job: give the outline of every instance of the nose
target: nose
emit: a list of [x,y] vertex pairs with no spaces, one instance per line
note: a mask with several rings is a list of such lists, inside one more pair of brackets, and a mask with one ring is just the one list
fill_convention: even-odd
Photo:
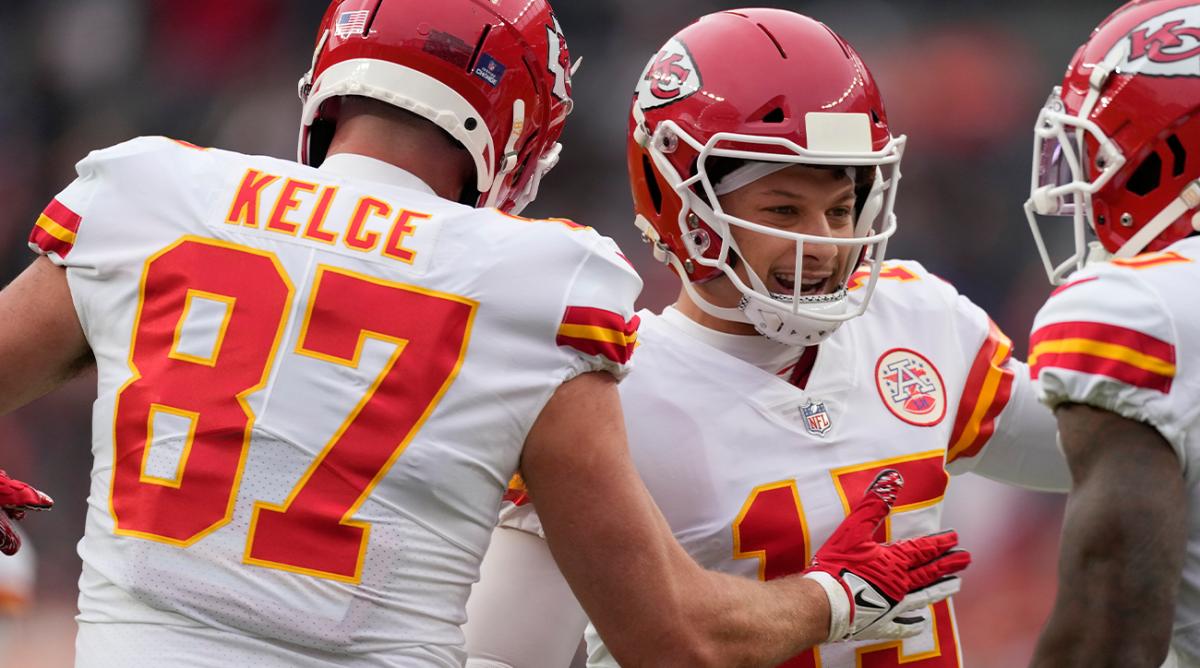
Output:
[[[811,241],[805,241],[803,251],[805,263],[820,267],[828,266],[836,257],[838,253],[838,247],[834,244]],[[805,234],[815,237],[830,238],[834,236],[828,222],[824,215],[813,217],[801,231]]]

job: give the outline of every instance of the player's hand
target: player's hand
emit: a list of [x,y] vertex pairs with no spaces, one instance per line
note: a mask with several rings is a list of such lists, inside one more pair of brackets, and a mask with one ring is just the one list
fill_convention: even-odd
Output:
[[879,544],[873,534],[889,512],[903,483],[903,477],[895,470],[886,470],[878,476],[848,516],[817,552],[805,575],[821,584],[830,598],[831,626],[828,642],[844,640],[888,640],[914,636],[928,625],[927,606],[958,591],[961,582],[953,575],[970,564],[969,552],[953,549],[958,541],[956,532],[948,531],[890,544]]
[[0,515],[0,552],[7,555],[13,555],[19,550],[21,542],[12,525],[12,521],[20,521],[28,510],[46,510],[52,507],[53,501],[50,497],[25,483],[11,478],[6,472],[0,469],[0,507],[3,511]]

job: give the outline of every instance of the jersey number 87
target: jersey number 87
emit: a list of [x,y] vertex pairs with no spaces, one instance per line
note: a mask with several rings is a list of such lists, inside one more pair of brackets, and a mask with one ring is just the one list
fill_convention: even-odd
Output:
[[[271,253],[211,239],[186,236],[147,260],[141,282],[138,311],[129,354],[130,379],[117,394],[114,427],[114,466],[110,505],[117,533],[187,547],[230,522],[255,420],[246,397],[266,386],[284,335],[296,290],[276,257]],[[293,353],[356,368],[367,337],[391,343],[396,348],[380,373],[280,506],[256,501],[246,545],[244,562],[350,582],[359,582],[371,525],[349,519],[403,451],[455,378],[465,354],[477,303],[468,299],[374,278],[331,266],[321,266],[314,279]],[[147,476],[146,465],[156,414],[162,411],[191,421],[174,477]],[[181,330],[196,297],[226,304],[226,314],[209,357],[186,354],[178,350]]]

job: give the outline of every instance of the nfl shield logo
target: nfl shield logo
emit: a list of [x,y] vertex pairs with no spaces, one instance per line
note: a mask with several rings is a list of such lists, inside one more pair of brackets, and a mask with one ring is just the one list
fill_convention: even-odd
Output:
[[826,407],[823,402],[810,402],[800,408],[805,421],[805,427],[808,432],[815,436],[824,436],[831,428],[831,421]]

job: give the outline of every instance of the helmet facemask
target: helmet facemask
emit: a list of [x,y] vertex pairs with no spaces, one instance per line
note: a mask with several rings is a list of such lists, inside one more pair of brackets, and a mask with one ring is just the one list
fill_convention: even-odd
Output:
[[[1106,185],[1127,161],[1118,147],[1096,123],[1067,112],[1063,103],[1060,88],[1056,86],[1038,117],[1035,131],[1030,198],[1026,202],[1024,208],[1048,277],[1053,284],[1061,284],[1070,273],[1084,267],[1088,262],[1106,258],[1107,254],[1097,241],[1089,241],[1089,231],[1095,232],[1095,215],[1092,196]],[[1056,263],[1051,259],[1037,216],[1070,217],[1075,253]],[[1089,177],[1088,146],[1096,146],[1093,169],[1095,176]]]
[[[684,259],[667,252],[662,258],[674,265],[694,303],[707,313],[721,319],[752,324],[761,335],[787,345],[813,345],[828,337],[841,323],[863,314],[874,290],[887,242],[897,227],[893,211],[904,137],[894,138],[882,150],[872,151],[866,115],[844,114],[809,114],[810,144],[821,148],[804,148],[788,139],[735,133],[716,133],[703,145],[672,120],[662,121],[645,143],[648,154],[683,203],[678,220],[687,251]],[[871,170],[856,204],[852,235],[842,238],[793,232],[734,216],[723,209],[719,198],[762,177],[795,165],[848,169],[852,177],[859,170]],[[791,241],[796,245],[793,295],[772,292],[752,267],[746,266],[746,281],[736,269],[742,254],[733,235],[734,228]],[[800,295],[807,243],[846,247],[846,258],[833,280],[834,290],[820,295]],[[742,295],[737,307],[722,307],[705,298],[687,278],[694,265],[718,269]],[[685,147],[696,153],[694,173],[683,179],[666,156]],[[862,262],[869,260],[871,276],[851,300],[849,281]],[[711,174],[716,160],[742,160],[742,166],[714,182]]]

